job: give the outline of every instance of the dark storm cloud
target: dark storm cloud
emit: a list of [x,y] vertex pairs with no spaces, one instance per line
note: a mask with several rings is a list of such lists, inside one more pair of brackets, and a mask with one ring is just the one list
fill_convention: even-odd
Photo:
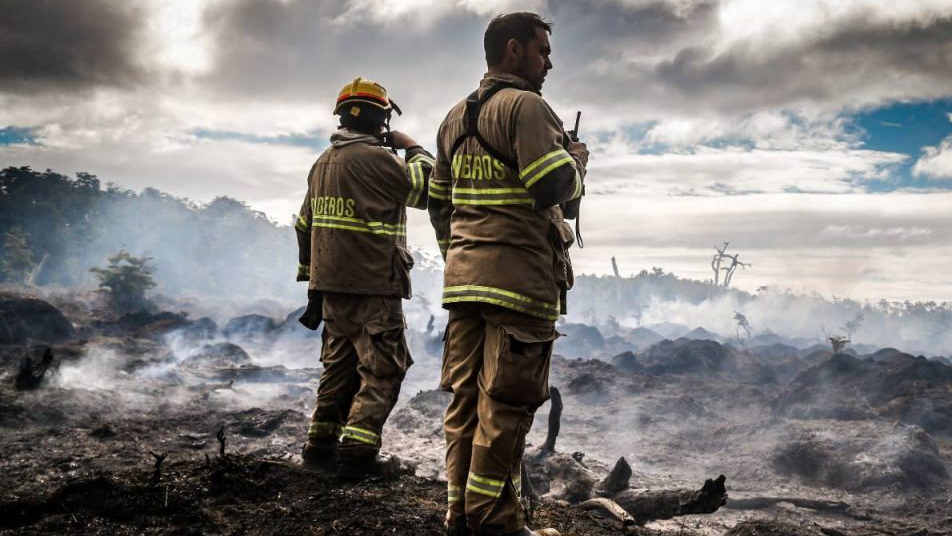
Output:
[[685,47],[673,58],[656,65],[655,74],[660,82],[687,97],[704,97],[726,109],[781,106],[805,100],[816,102],[830,101],[848,104],[851,99],[861,101],[873,91],[886,98],[937,97],[947,93],[952,81],[952,18],[902,24],[875,23],[871,17],[856,18],[831,28],[815,39],[805,39],[781,48],[766,46],[760,42],[738,42],[722,53],[713,56],[704,47]]
[[298,0],[285,3],[251,0],[241,0],[205,12],[205,23],[215,40],[216,64],[206,81],[214,90],[242,96],[256,95],[271,99],[333,100],[336,90],[357,75],[380,81],[405,110],[410,102],[422,105],[448,87],[471,87],[485,69],[482,51],[482,34],[486,20],[463,13],[448,15],[421,32],[419,20],[406,16],[382,23],[348,13],[348,3]]
[[133,2],[100,0],[0,0],[0,91],[65,91],[97,85],[124,86],[136,82],[144,75],[134,60],[141,19]]

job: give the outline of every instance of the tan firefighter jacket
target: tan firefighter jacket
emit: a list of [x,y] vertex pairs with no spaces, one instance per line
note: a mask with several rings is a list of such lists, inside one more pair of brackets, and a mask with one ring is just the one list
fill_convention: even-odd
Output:
[[583,165],[566,151],[569,139],[556,115],[538,93],[534,92],[528,82],[518,76],[490,73],[481,80],[479,94],[500,83],[517,86],[500,90],[482,105],[478,123],[479,133],[496,152],[516,164],[517,169],[511,169],[484,149],[474,137],[467,138],[453,155],[448,154],[456,140],[465,130],[465,99],[452,108],[439,128],[437,162],[430,180],[428,209],[445,262],[443,304],[447,306],[459,302],[479,302],[493,304],[548,320],[556,320],[560,312],[560,295],[571,286],[572,278],[567,249],[573,241],[572,229],[564,220],[564,212],[575,212],[582,192]]
[[426,207],[428,178],[433,165],[433,157],[420,147],[408,149],[405,161],[382,146],[375,137],[342,129],[331,136],[331,146],[314,163],[308,176],[308,190],[295,225],[299,248],[298,281],[309,281],[309,290],[371,295],[382,295],[408,298],[410,294],[409,271],[414,261],[406,247],[406,206],[422,209]]

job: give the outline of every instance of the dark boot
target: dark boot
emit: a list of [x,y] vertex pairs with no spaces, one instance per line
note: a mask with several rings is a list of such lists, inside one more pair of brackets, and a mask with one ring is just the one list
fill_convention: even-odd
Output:
[[343,449],[338,452],[337,475],[340,479],[351,480],[358,480],[368,477],[376,477],[393,478],[400,475],[402,471],[399,459],[395,455],[367,450],[359,450]]
[[523,528],[505,536],[560,536],[560,534],[557,530],[550,528],[546,528],[537,530],[532,530],[527,527],[523,527]]
[[338,441],[336,438],[330,437],[329,438],[313,439],[309,439],[305,444],[302,450],[302,457],[303,465],[309,468],[330,471],[334,470],[337,463]]
[[465,518],[461,519],[457,519],[452,525],[444,520],[444,531],[447,536],[472,536],[472,532],[467,525]]

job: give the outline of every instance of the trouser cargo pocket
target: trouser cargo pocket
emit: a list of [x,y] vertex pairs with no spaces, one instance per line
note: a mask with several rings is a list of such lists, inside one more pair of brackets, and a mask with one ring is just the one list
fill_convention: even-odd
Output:
[[514,325],[488,325],[482,380],[486,391],[491,398],[507,404],[528,406],[533,411],[549,398],[548,380],[553,341],[558,336],[553,327],[518,326]]
[[404,336],[404,329],[401,327],[370,334],[370,340],[373,351],[373,358],[368,365],[374,375],[381,378],[394,377],[403,377],[413,362],[407,347]]

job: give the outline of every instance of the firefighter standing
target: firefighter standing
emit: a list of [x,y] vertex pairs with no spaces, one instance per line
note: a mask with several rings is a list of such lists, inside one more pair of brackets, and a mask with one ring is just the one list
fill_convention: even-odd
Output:
[[[567,250],[574,240],[571,228],[563,219],[577,216],[588,153],[584,144],[573,141],[539,93],[550,65],[549,24],[532,13],[514,13],[493,18],[485,32],[484,43],[489,70],[476,92],[452,108],[439,128],[437,163],[429,185],[429,212],[445,262],[443,304],[449,311],[440,387],[454,394],[444,419],[449,507],[445,523],[448,534],[539,534],[528,529],[520,499],[520,472],[525,438],[536,410],[548,397],[548,374],[556,321],[563,310],[565,291],[571,286],[572,276]],[[553,529],[544,529],[540,534],[558,534]]]
[[[301,323],[310,322],[313,330],[323,317],[321,362],[323,367],[316,404],[302,456],[306,464],[328,467],[335,464],[341,477],[360,477],[386,466],[378,457],[382,428],[396,402],[405,373],[412,362],[404,337],[405,322],[400,299],[411,297],[409,271],[414,262],[406,247],[406,206],[422,209],[426,207],[428,178],[433,164],[432,156],[405,134],[388,131],[392,104],[385,89],[373,81],[357,78],[340,90],[334,113],[340,116],[341,128],[331,136],[331,146],[319,157],[309,172],[308,191],[295,226],[299,245],[298,281],[308,281],[309,308]],[[383,145],[406,150],[404,161]]]

